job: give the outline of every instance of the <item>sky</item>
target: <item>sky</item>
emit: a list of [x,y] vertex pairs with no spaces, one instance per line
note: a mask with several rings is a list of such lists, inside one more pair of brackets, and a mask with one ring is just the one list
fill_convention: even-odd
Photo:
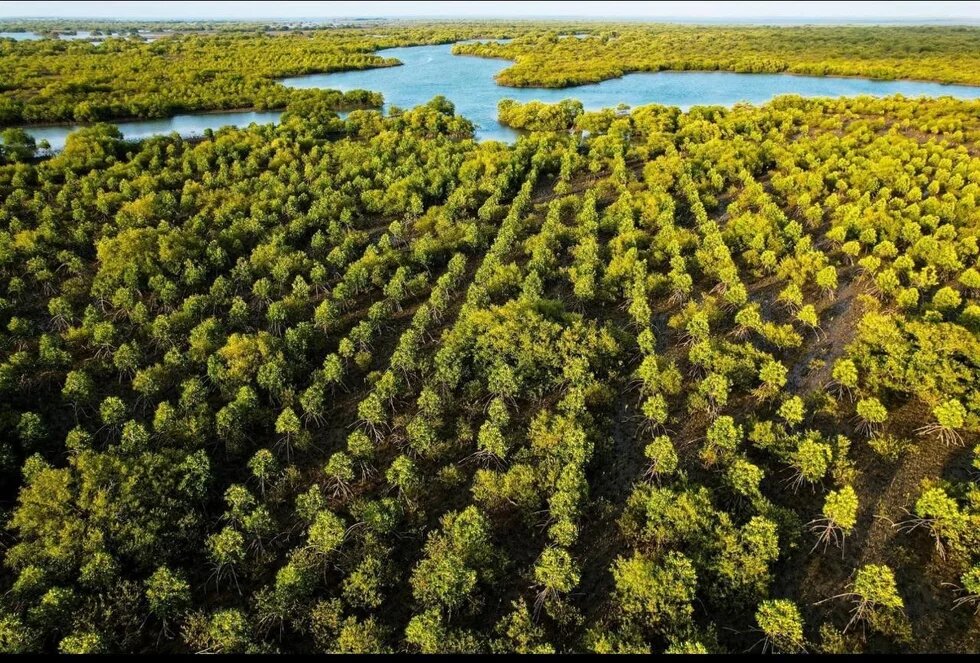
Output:
[[248,2],[200,1],[139,2],[106,0],[89,2],[63,1],[40,2],[0,0],[0,18],[21,18],[42,17],[67,18],[173,20],[223,19],[236,20],[286,20],[366,17],[409,18],[485,18],[626,18],[701,21],[741,21],[763,19],[802,21],[809,20],[846,22],[850,20],[906,21],[943,19],[949,21],[980,22],[980,2],[944,1],[915,2],[907,1],[852,1],[764,2],[760,1],[722,2],[614,2],[607,0],[521,1],[334,1],[324,2],[269,0]]

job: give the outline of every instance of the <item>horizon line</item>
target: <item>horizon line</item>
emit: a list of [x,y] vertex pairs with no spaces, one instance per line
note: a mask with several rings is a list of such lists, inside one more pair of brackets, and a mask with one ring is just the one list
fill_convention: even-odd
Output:
[[213,22],[244,23],[279,22],[312,22],[338,20],[371,21],[456,20],[463,22],[476,20],[485,21],[517,21],[521,20],[536,21],[547,20],[558,21],[579,20],[587,22],[608,23],[619,21],[637,21],[650,23],[679,22],[744,22],[765,21],[798,22],[812,21],[845,23],[856,22],[878,22],[899,23],[940,22],[956,23],[962,21],[980,24],[980,17],[972,18],[965,17],[949,18],[940,16],[895,18],[855,17],[844,19],[817,16],[797,18],[793,17],[765,16],[730,17],[717,19],[681,16],[661,17],[631,16],[609,17],[582,15],[570,15],[566,16],[550,15],[501,16],[497,15],[476,16],[456,16],[447,14],[421,15],[410,16],[364,16],[282,17],[256,17],[245,19],[222,17],[207,18],[139,17],[124,18],[88,16],[0,16],[0,21],[30,21],[55,20],[96,21],[110,23],[159,21],[176,23]]

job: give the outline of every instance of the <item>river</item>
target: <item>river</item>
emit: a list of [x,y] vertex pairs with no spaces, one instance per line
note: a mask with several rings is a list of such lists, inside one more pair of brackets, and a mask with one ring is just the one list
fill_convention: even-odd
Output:
[[[685,110],[694,105],[732,105],[739,102],[764,103],[781,94],[797,94],[808,97],[869,95],[944,96],[972,99],[980,98],[980,87],[913,81],[879,81],[857,78],[821,77],[780,74],[744,74],[728,72],[678,72],[632,73],[621,78],[564,89],[512,88],[496,85],[493,76],[511,63],[503,60],[451,55],[451,44],[395,48],[378,51],[378,56],[398,58],[403,66],[326,74],[315,74],[283,79],[282,84],[292,88],[367,89],[382,92],[388,105],[408,108],[425,102],[437,95],[443,95],[455,104],[457,112],[477,124],[477,139],[512,141],[518,133],[496,121],[497,102],[507,97],[524,102],[534,100],[554,102],[569,98],[579,99],[587,109],[614,107],[621,103],[635,106],[654,103],[678,106]],[[278,121],[280,114],[273,111],[187,114],[161,120],[148,120],[117,123],[126,139],[137,139],[176,131],[185,136],[201,135],[205,129],[217,129],[226,125],[245,126],[253,122],[269,123]],[[53,150],[62,148],[66,135],[78,125],[52,125],[26,128],[38,139],[47,138]]]
[[[235,111],[225,112],[183,114],[161,119],[127,121],[115,122],[126,140],[138,140],[174,132],[189,138],[203,135],[206,129],[217,130],[226,126],[247,126],[253,123],[264,124],[279,122],[281,111]],[[76,124],[53,124],[24,127],[26,131],[34,137],[36,141],[47,140],[52,151],[60,151],[64,146],[68,135],[80,126]]]
[[[89,31],[79,30],[72,34],[58,34],[57,38],[61,40],[70,41],[87,41],[95,45],[102,43],[106,39],[110,37],[129,37],[128,33],[109,32],[96,35]],[[16,41],[35,41],[45,39],[47,36],[32,31],[6,32],[0,31],[0,39],[7,38]],[[146,42],[151,42],[165,35],[162,33],[157,33],[141,30],[137,32]]]
[[452,55],[450,45],[385,49],[377,53],[381,56],[397,58],[405,64],[399,67],[302,76],[283,80],[284,85],[300,88],[320,87],[347,90],[360,88],[381,91],[387,103],[405,108],[423,103],[441,93],[455,104],[457,112],[471,120],[478,126],[477,136],[482,139],[512,140],[517,133],[496,121],[497,103],[504,97],[524,102],[534,100],[554,102],[570,98],[579,99],[587,110],[614,107],[621,103],[635,106],[653,103],[678,106],[685,110],[694,105],[732,105],[738,102],[763,103],[781,94],[797,94],[809,97],[871,95],[939,96],[948,95],[964,98],[980,98],[980,87],[945,85],[937,83],[910,81],[878,81],[856,78],[820,77],[779,74],[743,74],[728,72],[676,72],[634,73],[598,83],[561,89],[511,88],[497,85],[492,77],[512,63],[504,60]]

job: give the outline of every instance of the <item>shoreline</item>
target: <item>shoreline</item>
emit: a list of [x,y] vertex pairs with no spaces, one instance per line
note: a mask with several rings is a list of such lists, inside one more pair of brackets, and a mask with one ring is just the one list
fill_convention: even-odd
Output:
[[[577,88],[600,84],[606,81],[621,79],[634,74],[683,73],[707,73],[782,76],[837,79],[852,79],[886,83],[890,82],[927,83],[943,86],[959,86],[980,89],[980,84],[951,82],[932,79],[894,78],[877,78],[858,75],[836,74],[816,74],[789,71],[765,72],[738,71],[731,69],[680,69],[628,70],[618,75],[566,85],[520,85],[501,83],[499,77],[505,68],[492,76],[496,86],[518,90],[573,90]],[[82,128],[102,123],[113,124],[139,122],[166,121],[182,115],[199,116],[253,112],[285,112],[285,107],[262,109],[247,106],[233,108],[200,110],[184,109],[169,115],[153,117],[129,116],[86,122],[67,120],[55,120],[25,124],[0,124],[0,130],[8,128],[20,128],[25,130],[58,127]],[[387,47],[374,51],[372,55],[398,60],[379,54],[387,50],[449,45],[452,57],[473,57],[489,60],[498,60],[517,64],[516,60],[503,56],[453,52],[453,47],[466,42],[458,41]],[[283,80],[311,76],[328,75],[405,66],[403,61],[378,66],[330,71],[316,71],[279,77],[273,80],[281,86]],[[381,110],[374,107],[355,107],[348,109],[333,109],[337,113],[353,110]],[[283,86],[287,90],[295,88]]]
[[[599,79],[595,81],[586,81],[569,85],[512,85],[500,83],[497,77],[504,69],[494,75],[494,82],[501,87],[516,89],[539,89],[543,90],[570,89],[599,84],[606,81],[621,79],[630,74],[683,73],[726,73],[752,75],[782,75],[798,77],[841,79],[852,79],[880,82],[928,83],[946,86],[960,86],[980,89],[980,82],[976,83],[945,81],[934,79],[902,78],[879,78],[860,75],[836,74],[820,74],[788,71],[772,72],[739,71],[732,69],[668,69],[653,70],[628,70],[619,75]],[[473,53],[456,53],[449,50],[454,57],[472,57],[488,60],[498,60],[517,64],[517,60],[501,55],[481,55]],[[466,42],[451,42],[453,46]],[[380,49],[376,54],[391,49]],[[417,46],[391,48],[413,48]]]
[[276,108],[259,110],[253,107],[239,107],[231,109],[203,110],[197,111],[191,110],[178,112],[174,114],[154,117],[131,116],[93,121],[80,121],[54,120],[47,122],[36,122],[28,124],[20,124],[0,125],[0,130],[7,128],[21,128],[25,130],[35,128],[72,127],[82,128],[94,126],[100,124],[113,124],[139,122],[166,121],[184,115],[199,116],[251,112],[283,112],[285,108]]
[[[494,79],[498,86],[519,89],[568,89],[590,85],[594,85],[610,80],[620,79],[632,74],[679,73],[728,73],[752,75],[782,75],[802,77],[845,79],[855,79],[879,82],[929,83],[947,86],[960,86],[976,88],[980,89],[980,82],[976,83],[948,81],[921,78],[884,78],[853,74],[822,74],[791,71],[768,72],[746,71],[740,71],[725,68],[707,69],[694,68],[690,69],[668,69],[646,70],[642,69],[626,70],[620,75],[607,77],[592,81],[585,81],[568,85],[547,85],[543,84],[523,85],[512,85],[500,83],[495,74]],[[517,60],[501,55],[482,55],[474,53],[455,53],[451,51],[452,55],[456,57],[475,57],[488,60],[500,60],[517,64]]]
[[[0,125],[0,130],[11,128],[19,128],[27,130],[38,128],[70,127],[75,128],[91,127],[100,124],[112,124],[161,121],[171,120],[181,116],[202,116],[238,113],[285,113],[286,107],[259,109],[252,107],[238,107],[229,109],[206,110],[196,111],[182,111],[174,114],[156,117],[133,117],[117,118],[83,122],[58,120],[40,123]],[[346,113],[356,110],[381,110],[381,107],[367,107],[355,106],[350,108],[332,109],[335,113]],[[318,74],[304,74],[308,75],[320,75]]]
[[[932,79],[892,78],[875,78],[858,75],[832,74],[813,74],[802,72],[783,71],[779,72],[763,72],[741,71],[730,69],[659,69],[657,70],[629,70],[620,75],[604,78],[594,81],[584,82],[561,86],[535,85],[516,85],[502,84],[494,77],[495,82],[501,87],[516,89],[570,89],[592,85],[596,85],[606,81],[620,79],[633,74],[684,73],[717,73],[751,75],[791,76],[796,77],[863,80],[871,82],[881,82],[928,83],[945,86],[958,86],[976,88],[980,91],[980,83],[949,82]],[[470,54],[458,54],[461,56],[478,57],[516,62],[504,57],[487,57]]]

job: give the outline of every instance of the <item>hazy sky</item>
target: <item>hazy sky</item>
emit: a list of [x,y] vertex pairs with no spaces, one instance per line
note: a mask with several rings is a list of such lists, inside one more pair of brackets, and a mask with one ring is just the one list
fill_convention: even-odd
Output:
[[0,0],[0,18],[43,17],[135,19],[308,19],[348,17],[561,17],[634,18],[703,20],[790,19],[840,20],[873,19],[884,21],[926,19],[964,20],[972,22],[980,20],[980,2],[933,1],[927,2],[894,1],[768,2],[612,2],[604,0],[547,2],[543,1],[490,2],[474,1],[338,1],[322,2],[269,0],[249,2],[204,1],[138,2],[113,1],[71,2],[37,2]]

